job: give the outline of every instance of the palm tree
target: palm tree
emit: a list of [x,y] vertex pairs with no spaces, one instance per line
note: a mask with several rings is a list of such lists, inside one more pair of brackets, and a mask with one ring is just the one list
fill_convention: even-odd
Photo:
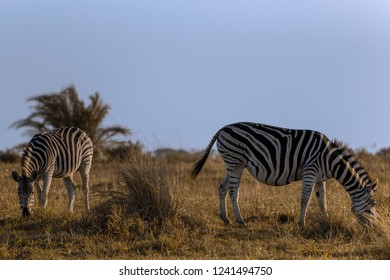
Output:
[[45,94],[28,98],[27,102],[37,102],[32,106],[33,112],[27,118],[19,120],[13,123],[11,127],[17,128],[27,127],[27,133],[30,135],[60,127],[67,126],[75,126],[85,131],[93,141],[94,145],[98,149],[104,147],[112,141],[113,137],[118,135],[129,136],[132,132],[124,126],[114,126],[102,127],[102,122],[109,112],[110,108],[109,105],[103,103],[98,92],[93,95],[89,96],[91,103],[86,107],[83,101],[79,99],[78,94],[74,86],[70,86],[59,93],[55,93]]

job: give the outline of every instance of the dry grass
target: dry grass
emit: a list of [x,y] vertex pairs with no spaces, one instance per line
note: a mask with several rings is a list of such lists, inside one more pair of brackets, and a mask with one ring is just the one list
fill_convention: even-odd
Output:
[[[7,259],[390,259],[390,162],[378,157],[363,155],[362,159],[373,178],[378,177],[381,182],[375,196],[381,220],[374,230],[361,226],[350,212],[350,197],[336,181],[329,181],[327,195],[329,219],[323,217],[314,198],[308,208],[306,230],[301,230],[297,224],[300,195],[300,182],[282,187],[270,187],[258,183],[247,174],[244,175],[240,191],[241,212],[248,225],[243,229],[235,225],[225,226],[218,216],[218,186],[224,175],[223,163],[218,159],[209,159],[196,181],[190,179],[191,162],[184,160],[158,162],[148,157],[130,158],[122,162],[106,164],[94,164],[91,173],[91,213],[83,213],[82,194],[78,180],[75,213],[71,214],[66,211],[67,197],[61,180],[54,180],[50,194],[48,207],[45,211],[36,206],[32,217],[22,221],[17,199],[16,186],[9,173],[13,169],[19,170],[18,165],[0,164],[0,177],[4,186],[0,189],[0,259]],[[232,210],[229,202],[228,212],[232,219]]]
[[138,218],[146,222],[151,231],[157,236],[164,226],[167,220],[174,219],[178,214],[180,204],[178,198],[173,194],[179,190],[175,178],[168,172],[168,168],[165,164],[157,163],[152,157],[145,155],[138,155],[134,156],[126,155],[122,162],[115,164],[116,176],[120,186],[118,190],[112,190],[102,191],[100,195],[110,199],[98,206],[100,215],[104,216],[108,213],[112,213],[109,223],[111,228],[115,228],[112,224],[119,225],[127,217]]

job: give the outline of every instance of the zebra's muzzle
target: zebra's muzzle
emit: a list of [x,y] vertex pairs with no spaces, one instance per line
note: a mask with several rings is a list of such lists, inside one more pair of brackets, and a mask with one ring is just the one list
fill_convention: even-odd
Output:
[[31,214],[28,208],[22,208],[22,215],[23,217],[27,217],[31,215]]

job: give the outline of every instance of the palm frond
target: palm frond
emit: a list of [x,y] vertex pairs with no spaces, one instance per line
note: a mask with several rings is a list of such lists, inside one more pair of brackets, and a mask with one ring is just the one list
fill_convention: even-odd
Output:
[[69,86],[60,92],[44,94],[28,98],[27,102],[35,103],[30,108],[32,111],[26,118],[16,121],[9,126],[16,129],[23,128],[27,128],[27,134],[32,135],[44,131],[65,126],[75,126],[85,131],[93,141],[96,147],[103,147],[117,135],[126,136],[131,135],[131,131],[127,128],[122,126],[114,126],[102,127],[103,120],[108,114],[110,109],[109,105],[104,103],[98,92],[89,97],[90,103],[87,107],[82,100],[80,100],[77,92],[75,86]]

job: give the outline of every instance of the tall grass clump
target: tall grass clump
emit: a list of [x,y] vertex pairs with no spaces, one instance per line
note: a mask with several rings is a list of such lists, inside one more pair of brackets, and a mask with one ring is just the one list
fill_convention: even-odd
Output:
[[135,154],[128,153],[121,155],[121,161],[116,164],[116,176],[119,182],[117,190],[113,190],[109,191],[110,199],[108,203],[114,216],[120,215],[125,220],[129,218],[141,219],[146,223],[150,230],[158,234],[168,220],[173,220],[178,214],[180,205],[178,196],[176,195],[177,185],[177,181],[168,171],[167,167],[162,163],[156,162],[151,156],[143,154]]

